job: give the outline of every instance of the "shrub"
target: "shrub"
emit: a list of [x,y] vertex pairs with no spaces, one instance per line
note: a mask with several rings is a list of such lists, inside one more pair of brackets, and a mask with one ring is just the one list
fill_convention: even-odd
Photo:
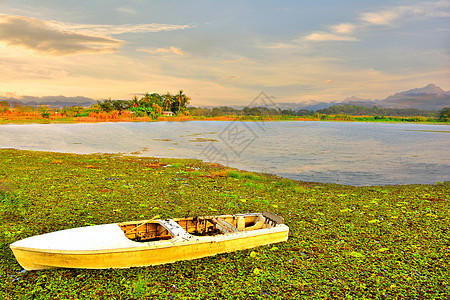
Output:
[[446,122],[450,120],[450,107],[446,107],[442,108],[439,112],[439,120],[445,122]]
[[40,114],[42,118],[48,118],[50,117],[50,113],[46,108],[42,108]]

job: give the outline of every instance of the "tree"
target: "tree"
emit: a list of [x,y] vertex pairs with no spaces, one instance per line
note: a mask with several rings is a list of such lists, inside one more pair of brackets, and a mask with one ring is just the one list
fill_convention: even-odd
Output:
[[100,107],[102,111],[109,112],[113,110],[114,110],[114,108],[113,103],[111,99],[108,99],[103,101],[97,101],[97,102]]
[[151,99],[152,105],[156,104],[157,105],[160,107],[164,106],[163,105],[163,96],[159,95],[161,94],[155,93],[153,93],[150,95]]
[[50,113],[47,107],[46,106],[42,106],[40,109],[40,114],[42,118],[48,118],[50,117]]
[[131,99],[130,103],[130,107],[138,107],[139,105],[139,100],[137,96],[136,95]]
[[114,110],[119,111],[123,111],[129,108],[130,106],[130,102],[125,100],[114,100],[112,101],[112,105],[114,109]]
[[443,121],[445,122],[450,121],[450,107],[446,107],[442,108],[439,112],[439,120]]
[[165,111],[172,111],[173,102],[173,97],[168,91],[167,93],[163,95],[163,106]]
[[9,110],[10,106],[8,102],[9,101],[3,100],[5,101],[0,101],[0,112],[2,111],[6,111],[5,112]]
[[253,107],[251,108],[246,106],[243,110],[244,115],[249,116],[260,116],[262,114],[260,109],[257,107]]
[[179,115],[181,111],[185,111],[186,109],[186,105],[189,104],[190,98],[185,95],[183,91],[184,90],[179,90],[179,92],[175,97],[177,101],[178,107],[178,113]]
[[300,116],[310,116],[314,115],[314,111],[305,109],[299,109],[295,114],[295,115]]
[[150,102],[151,96],[148,92],[147,92],[141,100],[142,101],[146,103]]

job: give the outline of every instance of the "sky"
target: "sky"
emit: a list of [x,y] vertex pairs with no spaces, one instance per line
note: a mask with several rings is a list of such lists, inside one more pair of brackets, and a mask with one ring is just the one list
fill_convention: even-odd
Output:
[[341,101],[351,96],[367,99],[383,99],[392,94],[432,83],[450,91],[450,1],[378,0],[355,1],[317,0],[313,1],[257,0],[238,1],[194,0],[190,1],[116,0],[0,0],[0,97],[45,96],[87,97],[95,99],[129,99],[144,92],[175,93],[181,89],[191,98],[191,105],[247,105],[262,91],[278,102]]

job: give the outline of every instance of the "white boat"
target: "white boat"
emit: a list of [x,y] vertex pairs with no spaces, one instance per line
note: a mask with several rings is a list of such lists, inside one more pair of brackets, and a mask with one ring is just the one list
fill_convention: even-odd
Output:
[[10,246],[19,264],[26,270],[35,270],[55,268],[77,268],[96,269],[137,267],[170,263],[181,260],[187,260],[196,259],[221,253],[236,251],[284,241],[288,239],[289,227],[283,224],[283,218],[269,212],[259,213],[182,218],[174,219],[156,219],[99,225],[63,230],[31,237],[14,242]]

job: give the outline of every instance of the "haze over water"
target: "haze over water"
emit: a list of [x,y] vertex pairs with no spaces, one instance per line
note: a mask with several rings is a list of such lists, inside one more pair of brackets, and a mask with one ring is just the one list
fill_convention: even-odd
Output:
[[354,185],[374,185],[428,183],[450,180],[450,125],[442,125],[369,123],[347,122],[241,122],[192,121],[186,122],[118,123],[6,125],[0,127],[0,148],[11,148],[44,151],[79,153],[125,153],[131,155],[182,158],[192,158],[221,163],[228,166],[247,170],[271,173],[292,179]]

